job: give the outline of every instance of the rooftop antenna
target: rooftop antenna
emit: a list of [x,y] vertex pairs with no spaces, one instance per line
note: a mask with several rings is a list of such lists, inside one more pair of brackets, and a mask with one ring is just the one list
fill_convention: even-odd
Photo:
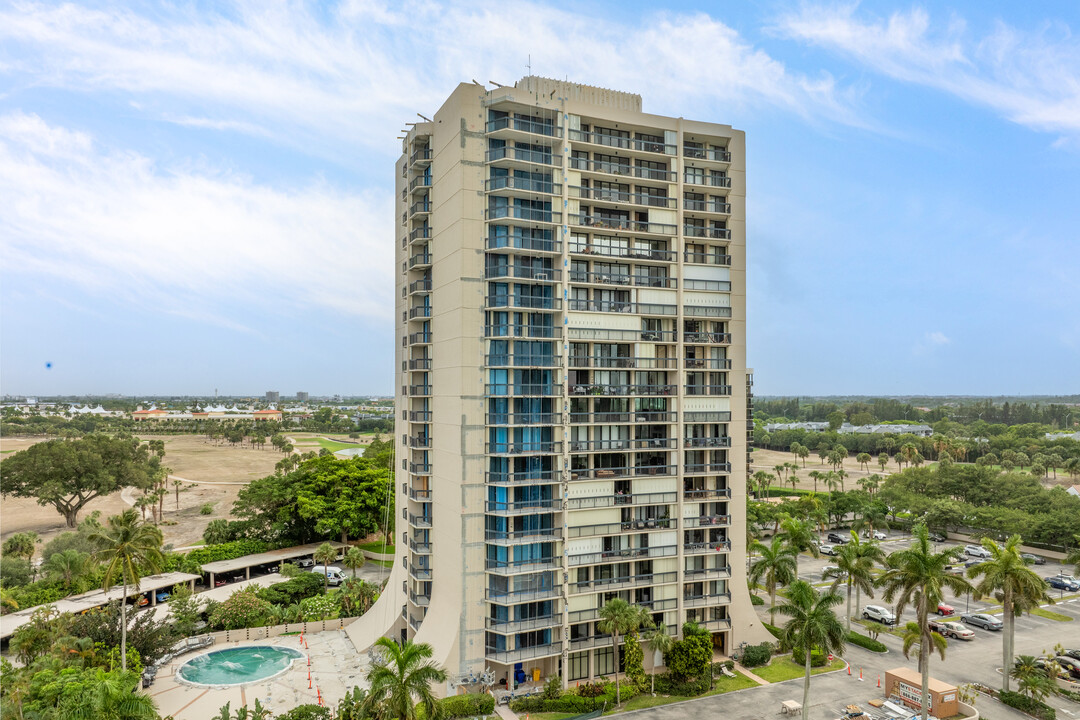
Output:
[[529,75],[531,76],[532,75],[531,64],[531,52],[528,56],[527,70]]

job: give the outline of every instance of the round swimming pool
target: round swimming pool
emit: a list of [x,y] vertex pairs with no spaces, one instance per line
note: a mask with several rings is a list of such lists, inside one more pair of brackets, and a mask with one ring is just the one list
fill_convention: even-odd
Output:
[[293,660],[302,658],[303,654],[293,649],[269,646],[254,646],[215,651],[196,657],[182,665],[177,672],[178,678],[192,684],[209,686],[232,685],[244,684],[267,679],[283,672],[289,668]]

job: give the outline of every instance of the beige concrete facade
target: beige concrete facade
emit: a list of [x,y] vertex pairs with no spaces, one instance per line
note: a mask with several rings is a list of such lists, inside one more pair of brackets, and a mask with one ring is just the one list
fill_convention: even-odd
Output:
[[401,558],[381,603],[395,610],[393,626],[376,630],[431,643],[454,678],[491,669],[498,680],[513,674],[515,664],[572,682],[614,672],[610,640],[596,632],[597,611],[612,596],[642,605],[675,635],[687,619],[710,628],[719,651],[767,638],[750,605],[745,579],[748,374],[745,361],[745,136],[729,126],[642,113],[640,96],[529,76],[512,87],[493,89],[462,83],[434,116],[409,131],[397,169],[397,505]]

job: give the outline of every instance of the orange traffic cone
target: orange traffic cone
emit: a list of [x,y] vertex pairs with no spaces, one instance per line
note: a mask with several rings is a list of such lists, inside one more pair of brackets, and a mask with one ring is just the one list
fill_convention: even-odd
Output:
[[301,632],[299,636],[299,640],[301,645],[305,644],[304,643],[303,633]]
[[877,683],[877,687],[879,688],[881,687],[881,683],[880,674],[878,676]]
[[307,664],[310,668],[311,663],[310,656],[310,654],[308,654],[307,659]]
[[863,670],[860,666],[859,681],[863,681]]
[[850,676],[852,675],[850,663],[847,666],[847,675]]

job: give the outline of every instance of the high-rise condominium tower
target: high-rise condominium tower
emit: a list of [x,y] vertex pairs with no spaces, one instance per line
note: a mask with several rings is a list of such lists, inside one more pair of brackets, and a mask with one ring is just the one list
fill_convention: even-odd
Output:
[[432,118],[408,131],[396,169],[397,327],[397,522],[399,558],[383,601],[384,631],[426,642],[459,683],[489,667],[499,679],[535,669],[571,682],[613,673],[617,665],[610,640],[596,628],[600,608],[615,596],[639,605],[675,635],[689,619],[708,629],[721,650],[764,637],[748,598],[745,575],[748,372],[745,362],[745,135],[729,126],[642,113],[639,95],[529,76],[508,88],[460,84]]

